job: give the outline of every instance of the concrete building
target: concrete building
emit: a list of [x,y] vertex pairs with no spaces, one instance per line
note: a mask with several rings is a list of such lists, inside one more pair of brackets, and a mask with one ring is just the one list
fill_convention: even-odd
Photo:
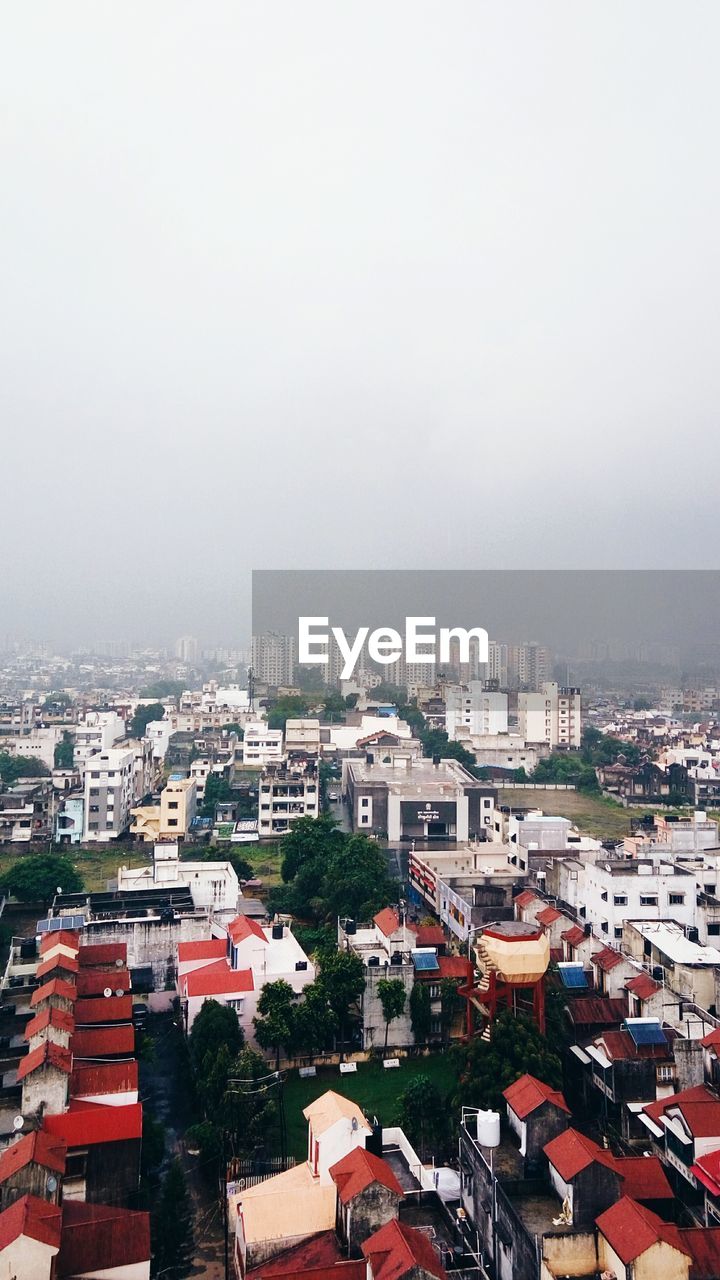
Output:
[[581,694],[579,688],[560,688],[556,682],[544,681],[537,692],[519,692],[518,697],[518,732],[527,743],[546,743],[553,748],[568,749],[579,749],[581,742]]
[[610,940],[622,940],[624,923],[627,919],[654,921],[665,919],[674,920],[683,930],[695,926],[696,908],[696,888],[694,876],[676,863],[637,859],[603,860],[595,863],[572,859],[552,859],[547,867],[545,885],[547,893],[567,903],[580,919],[591,922],[597,937]]
[[21,736],[0,737],[0,753],[6,753],[12,756],[18,756],[41,761],[51,771],[54,767],[55,748],[62,741],[63,735],[67,730],[62,726],[35,727]]
[[445,692],[446,712],[445,728],[450,739],[456,739],[470,735],[490,735],[506,734],[508,729],[508,697],[506,693],[489,691],[485,689],[481,681],[471,681],[467,686],[455,685],[446,686]]
[[62,844],[78,844],[82,842],[84,834],[85,803],[83,793],[64,796],[59,802],[58,810],[55,816],[55,840]]
[[342,785],[350,806],[353,829],[370,832],[385,832],[391,843],[406,839],[444,839],[463,843],[471,839],[485,839],[492,830],[496,792],[473,777],[455,760],[406,759],[399,767],[350,759],[343,760]]
[[132,808],[132,834],[147,842],[186,839],[197,810],[196,778],[177,773],[171,774],[165,787],[160,794],[159,804],[153,804]]
[[88,760],[94,755],[107,750],[124,737],[126,731],[125,720],[114,711],[105,711],[101,712],[88,712],[74,730],[74,751],[73,762],[83,773]]
[[286,636],[275,633],[266,633],[252,636],[251,653],[251,664],[255,682],[272,687],[293,685],[294,681],[296,657],[296,641],[294,636]]
[[295,759],[317,759],[320,754],[321,746],[320,723],[318,719],[306,718],[299,719],[287,719],[285,727],[285,755],[290,763]]
[[279,764],[283,759],[283,732],[279,729],[270,729],[266,722],[259,721],[246,724],[242,743],[243,763],[247,765],[262,766],[269,764]]
[[551,673],[551,653],[546,647],[533,642],[527,642],[520,645],[511,645],[507,647],[507,681],[514,687],[527,690],[541,690],[544,683],[549,680]]
[[242,895],[237,875],[231,863],[220,860],[216,862],[179,859],[179,844],[168,841],[156,843],[151,864],[135,868],[122,866],[118,869],[117,886],[119,893],[136,893],[150,889],[174,889],[184,886],[189,888],[195,909],[204,909],[216,916],[221,916],[225,913],[236,914]]
[[525,877],[511,861],[512,851],[510,847],[483,841],[479,846],[462,849],[411,851],[408,860],[408,877],[410,901],[425,909],[429,907],[461,943],[466,943],[477,927],[491,920],[513,919],[513,894],[518,885],[524,883]]
[[124,748],[98,751],[85,761],[84,798],[85,802],[84,829],[86,839],[101,842],[107,842],[123,834],[129,827],[132,806],[135,798],[134,789],[135,758],[133,750]]
[[283,835],[298,817],[306,816],[316,818],[319,814],[319,775],[312,765],[305,769],[270,765],[265,767],[260,778],[258,793],[258,833],[260,838]]
[[35,840],[46,840],[50,834],[53,811],[53,795],[51,781],[45,778],[20,781],[10,788],[0,791],[0,843],[25,843]]

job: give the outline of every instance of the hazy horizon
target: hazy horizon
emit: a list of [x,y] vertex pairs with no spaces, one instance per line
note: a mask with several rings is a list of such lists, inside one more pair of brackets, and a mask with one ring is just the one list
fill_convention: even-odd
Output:
[[154,4],[40,0],[4,11],[0,48],[2,449],[0,635],[32,636],[65,646],[103,638],[172,639],[187,633],[232,646],[248,639],[251,568],[713,568],[720,387],[718,287],[720,176],[714,156],[720,89],[715,67],[720,9],[706,0],[681,8],[665,0],[587,5],[557,1],[364,4],[158,0]]

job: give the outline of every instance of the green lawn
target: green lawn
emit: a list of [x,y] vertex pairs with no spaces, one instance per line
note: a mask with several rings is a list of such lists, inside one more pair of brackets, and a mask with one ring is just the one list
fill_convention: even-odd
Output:
[[[87,850],[76,846],[69,846],[61,850],[62,855],[69,857],[83,878],[86,889],[90,891],[98,891],[106,889],[106,880],[116,879],[119,865],[142,865],[144,860],[138,846],[117,845],[112,844]],[[17,844],[12,846],[4,845],[0,851],[0,877],[19,857],[32,856],[23,852],[23,845]],[[33,849],[32,854],[48,851],[46,846],[43,850]]]
[[232,846],[234,852],[252,867],[254,877],[261,879],[266,887],[271,887],[281,883],[280,869],[281,857],[279,850],[279,843],[260,845],[246,845],[242,844]]
[[641,807],[626,809],[615,801],[604,796],[575,791],[498,789],[498,804],[522,808],[535,806],[542,809],[546,814],[565,817],[575,823],[581,832],[601,840],[620,840],[630,833],[630,818],[642,816],[643,811]]
[[444,1096],[455,1087],[457,1077],[448,1054],[438,1053],[426,1058],[400,1059],[400,1067],[396,1069],[384,1069],[381,1062],[357,1063],[357,1074],[341,1075],[338,1067],[318,1067],[317,1077],[302,1080],[295,1071],[289,1073],[285,1086],[285,1107],[287,1123],[289,1154],[299,1159],[305,1157],[307,1146],[307,1124],[302,1114],[303,1108],[329,1089],[357,1102],[371,1120],[375,1115],[386,1128],[397,1120],[397,1099],[412,1080],[422,1074],[429,1076]]

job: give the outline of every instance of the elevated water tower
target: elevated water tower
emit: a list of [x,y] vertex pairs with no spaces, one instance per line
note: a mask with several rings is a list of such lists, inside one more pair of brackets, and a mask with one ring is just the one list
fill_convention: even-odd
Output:
[[490,1028],[499,1010],[504,1007],[516,1012],[518,994],[522,992],[531,994],[533,1015],[541,1032],[545,1032],[545,1003],[544,982],[550,958],[549,938],[541,926],[515,921],[505,921],[490,925],[478,936],[475,948],[480,975],[479,981],[472,980],[459,991],[466,998],[466,1033],[469,1038],[476,1032],[475,1019],[478,1013],[482,1021],[482,1036],[490,1039]]

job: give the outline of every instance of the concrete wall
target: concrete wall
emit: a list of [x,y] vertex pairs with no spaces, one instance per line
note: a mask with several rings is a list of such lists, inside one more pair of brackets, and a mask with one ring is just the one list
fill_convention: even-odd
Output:
[[410,996],[414,980],[414,965],[401,965],[365,969],[366,985],[362,1000],[363,1020],[363,1047],[382,1049],[384,1044],[386,1026],[377,989],[378,982],[382,979],[392,980],[397,979],[402,980],[406,993],[405,1010],[401,1016],[390,1023],[388,1034],[388,1048],[401,1047],[414,1044],[410,1013]]
[[399,1199],[397,1195],[379,1183],[373,1183],[346,1205],[342,1205],[338,1199],[338,1224],[342,1236],[348,1244],[350,1256],[361,1257],[361,1245],[374,1233],[387,1223],[397,1217]]
[[180,917],[171,922],[162,923],[157,919],[126,921],[92,921],[86,928],[85,940],[90,943],[104,943],[113,942],[126,943],[128,950],[128,969],[149,964],[152,968],[155,989],[159,991],[174,989],[177,948],[179,942],[205,940],[209,932],[208,916],[204,915]]

